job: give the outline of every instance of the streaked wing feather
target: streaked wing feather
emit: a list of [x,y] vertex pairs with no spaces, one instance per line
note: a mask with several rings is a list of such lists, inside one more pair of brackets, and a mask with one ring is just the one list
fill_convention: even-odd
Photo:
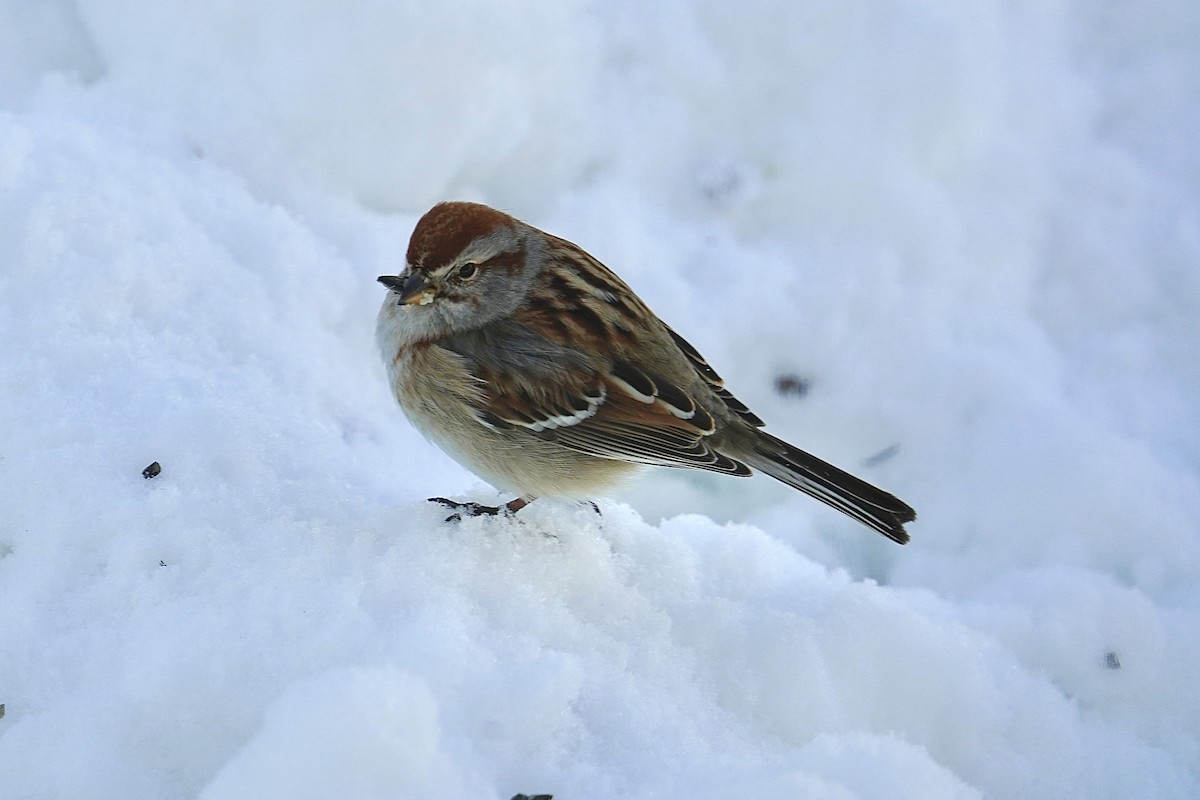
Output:
[[695,347],[664,323],[667,332],[671,337],[675,344],[686,357],[696,371],[706,382],[727,408],[755,427],[764,427],[765,423],[744,404],[725,388],[723,379],[708,363]]
[[664,466],[690,467],[737,475],[751,475],[747,466],[714,450],[705,439],[716,430],[712,416],[681,388],[625,362],[618,362],[612,373],[605,375],[578,368],[563,368],[554,379],[532,389],[517,381],[511,371],[480,371],[483,385],[476,414],[482,424],[495,428],[528,430],[531,434],[552,439],[564,447],[601,458]]
[[555,432],[556,441],[563,446],[598,457],[631,461],[648,465],[697,468],[739,476],[748,476],[752,473],[746,465],[713,450],[701,439],[686,442],[674,437],[665,436],[662,429],[653,429],[621,423],[589,422]]

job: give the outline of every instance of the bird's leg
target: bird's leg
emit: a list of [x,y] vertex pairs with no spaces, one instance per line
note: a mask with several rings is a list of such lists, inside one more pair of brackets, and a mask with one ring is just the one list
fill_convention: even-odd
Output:
[[498,515],[511,516],[537,498],[517,497],[502,506],[488,506],[472,502],[460,502],[441,497],[429,498],[429,502],[436,502],[455,511],[444,521],[461,521],[463,516],[493,516]]
[[517,497],[505,504],[505,508],[509,514],[514,514],[537,498],[532,497]]

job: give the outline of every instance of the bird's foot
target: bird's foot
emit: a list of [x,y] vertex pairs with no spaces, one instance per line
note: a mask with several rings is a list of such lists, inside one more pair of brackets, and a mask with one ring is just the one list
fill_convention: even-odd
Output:
[[488,506],[472,502],[459,502],[441,497],[429,498],[429,502],[439,503],[455,512],[446,518],[445,522],[458,522],[465,516],[499,515],[500,507]]
[[448,522],[458,522],[465,516],[494,516],[498,515],[511,516],[528,504],[530,500],[518,497],[501,506],[488,506],[472,502],[460,502],[441,497],[429,498],[429,502],[435,502],[455,511],[444,520]]

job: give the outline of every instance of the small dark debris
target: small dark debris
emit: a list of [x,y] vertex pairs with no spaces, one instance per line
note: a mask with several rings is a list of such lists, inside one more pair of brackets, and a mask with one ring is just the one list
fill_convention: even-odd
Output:
[[531,796],[523,794],[516,794],[511,800],[552,800],[553,795],[543,794],[535,795]]
[[776,392],[782,396],[794,398],[802,398],[809,392],[812,386],[812,380],[795,374],[781,374],[776,377],[774,385]]
[[900,452],[900,447],[896,444],[892,444],[865,459],[862,466],[873,467],[888,461]]
[[1117,670],[1121,669],[1121,663],[1117,654],[1115,651],[1107,651],[1104,657],[1104,666],[1108,669],[1113,670]]
[[165,561],[161,560],[159,562],[159,566],[162,567],[166,567],[167,565]]
[[145,468],[142,472],[143,479],[151,479],[157,477],[161,472],[161,466],[158,461],[154,461]]
[[5,705],[6,704],[0,703],[0,719],[4,719],[3,718],[5,714]]

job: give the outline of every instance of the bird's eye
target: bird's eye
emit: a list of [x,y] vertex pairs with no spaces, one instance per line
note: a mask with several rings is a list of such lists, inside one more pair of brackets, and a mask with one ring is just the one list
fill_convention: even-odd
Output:
[[472,262],[468,262],[461,265],[457,271],[457,277],[461,280],[469,280],[475,277],[478,271],[478,265]]

